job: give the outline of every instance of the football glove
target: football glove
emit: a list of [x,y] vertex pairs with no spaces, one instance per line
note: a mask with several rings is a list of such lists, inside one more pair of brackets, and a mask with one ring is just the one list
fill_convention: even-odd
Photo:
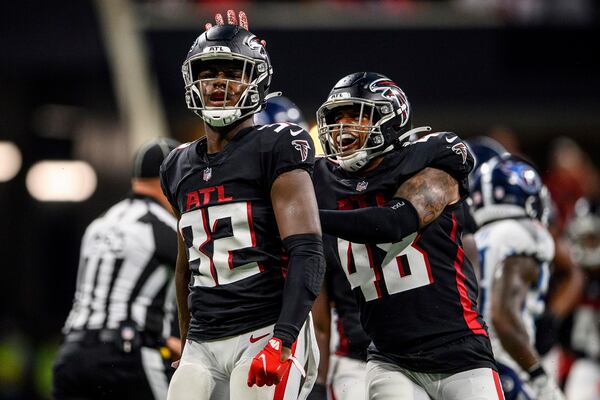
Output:
[[542,400],[565,400],[564,394],[562,392],[558,387],[553,379],[547,375],[541,366],[530,371],[529,385],[534,393],[535,399]]
[[280,339],[272,337],[262,351],[253,358],[248,375],[247,383],[250,388],[255,384],[260,387],[265,385],[269,386],[280,383],[283,377],[288,371],[292,364],[296,365],[300,370],[303,376],[305,376],[304,370],[293,356],[282,362],[281,357],[282,343]]

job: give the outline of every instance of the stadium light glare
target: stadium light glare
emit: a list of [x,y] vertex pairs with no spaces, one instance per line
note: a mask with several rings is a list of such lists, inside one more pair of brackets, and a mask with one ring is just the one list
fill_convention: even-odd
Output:
[[51,202],[79,202],[88,199],[95,191],[97,184],[97,179],[96,174],[92,167],[87,163],[82,161],[65,161],[43,160],[33,165],[27,173],[26,182],[26,186],[31,196],[40,201]]
[[21,167],[22,163],[22,158],[21,153],[19,149],[14,143],[7,141],[0,141],[0,182],[5,182],[9,181],[15,177],[19,171]]

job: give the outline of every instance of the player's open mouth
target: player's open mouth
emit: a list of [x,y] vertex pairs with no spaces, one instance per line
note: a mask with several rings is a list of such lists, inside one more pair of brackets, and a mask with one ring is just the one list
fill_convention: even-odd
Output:
[[216,91],[212,93],[211,93],[209,97],[209,105],[212,106],[224,106],[225,104],[226,95],[224,91]]
[[338,138],[339,149],[342,151],[348,150],[359,144],[359,137],[349,133],[343,133],[341,136],[341,143],[340,143]]

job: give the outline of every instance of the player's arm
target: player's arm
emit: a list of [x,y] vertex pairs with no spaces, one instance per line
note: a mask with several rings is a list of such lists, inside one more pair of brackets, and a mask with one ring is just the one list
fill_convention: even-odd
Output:
[[277,177],[272,186],[271,199],[281,238],[289,257],[288,267],[284,289],[282,309],[279,319],[274,328],[274,336],[282,340],[284,347],[291,347],[307,317],[314,301],[320,290],[325,270],[322,239],[317,204],[311,178],[307,171],[300,169],[296,169],[284,173]]
[[521,313],[530,285],[538,280],[539,270],[536,260],[529,256],[510,256],[504,260],[502,270],[495,273],[492,283],[491,298],[491,321],[503,347],[509,354],[526,372],[539,363],[539,357],[531,344],[529,336],[521,318]]
[[[185,345],[190,322],[190,314],[188,306],[189,287],[190,279],[190,273],[188,265],[186,250],[184,241],[181,234],[177,235],[178,248],[175,272],[176,298],[177,302],[179,325],[181,344],[181,353],[182,353]],[[177,220],[179,220],[180,216],[176,211]]]
[[574,308],[581,296],[585,284],[584,275],[580,267],[575,263],[570,255],[566,244],[557,237],[553,231],[553,236],[555,241],[554,274],[559,275],[558,284],[549,294],[545,312],[537,321],[536,340],[536,348],[542,355],[547,353],[558,340],[558,332],[560,327],[560,323]]
[[370,207],[354,210],[343,211],[337,210],[319,210],[323,232],[356,243],[385,243],[396,242],[426,226],[439,217],[447,205],[460,201],[459,186],[455,178],[446,172],[435,168],[427,167],[400,185],[393,198],[382,207]]
[[[250,387],[255,384],[259,386],[277,384],[295,359],[291,355],[291,348],[307,318],[313,304],[320,290],[325,271],[323,248],[316,198],[309,173],[305,169],[297,168],[277,175],[271,187],[271,200],[282,242],[288,256],[288,265],[282,299],[281,311],[273,331],[273,337],[261,352],[253,359],[248,376],[247,383]],[[303,367],[297,364],[298,368],[303,372]]]
[[331,324],[331,312],[329,296],[326,285],[323,285],[321,292],[313,304],[312,312],[317,342],[320,354],[320,359],[318,368],[318,372],[315,384],[311,393],[307,400],[316,399],[326,399],[326,387],[329,364],[330,352]]

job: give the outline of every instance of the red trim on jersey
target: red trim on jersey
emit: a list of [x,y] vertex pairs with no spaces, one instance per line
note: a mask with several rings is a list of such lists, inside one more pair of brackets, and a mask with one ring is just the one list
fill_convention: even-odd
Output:
[[453,223],[450,236],[450,238],[454,243],[456,240],[456,236],[458,225],[455,216],[454,212],[452,212],[452,223]]
[[366,248],[369,261],[370,268],[374,271],[375,278],[374,285],[376,289],[378,298],[382,298],[382,293],[380,284],[381,278],[381,273],[375,266],[372,253],[371,247],[367,244],[365,246]]
[[497,394],[498,394],[498,399],[501,400],[505,400],[504,394],[503,391],[498,374],[495,370],[492,370],[492,373]]
[[338,316],[336,323],[336,327],[338,332],[339,340],[338,345],[336,349],[335,354],[340,356],[344,356],[348,355],[349,351],[349,342],[348,338],[345,333],[343,327],[340,316]]
[[410,245],[422,254],[426,264],[426,267],[430,284],[434,282],[434,279],[431,270],[430,261],[429,263],[428,253],[417,244],[421,238],[421,234],[418,234],[412,244]]
[[247,201],[246,206],[247,204],[247,216],[249,228],[251,236],[252,247],[256,247],[256,237],[253,224],[252,209],[251,203]]
[[[287,382],[292,368],[296,368],[292,363],[290,367],[283,377],[279,384],[276,385],[273,400],[282,400],[284,399]],[[297,340],[292,344],[291,351],[292,355],[295,355],[295,352],[298,340]]]
[[378,207],[382,207],[384,206],[386,202],[385,198],[382,193],[377,193],[376,196],[376,203]]
[[349,276],[353,272],[350,270],[351,260],[353,260],[352,247],[352,242],[348,242],[347,257],[347,263],[346,268]]
[[[249,229],[251,236],[252,247],[256,247],[256,234],[254,229],[252,213],[252,207],[251,202],[246,202],[247,208],[247,216]],[[260,272],[264,272],[265,268],[264,269],[264,264],[261,262],[257,262],[258,267]]]
[[[457,254],[454,263],[454,268],[456,272],[456,284],[460,299],[463,311],[463,317],[468,327],[474,334],[478,334],[488,336],[486,331],[477,319],[478,313],[473,308],[473,303],[469,297],[467,289],[465,285],[466,278],[462,270],[464,259],[464,252],[462,247],[458,246]],[[454,213],[452,213],[452,219],[453,225],[451,233],[451,238],[456,239],[457,223]]]
[[406,275],[402,261],[401,256],[397,256],[399,257],[396,257],[397,266],[398,266],[399,273],[401,277],[405,277]]
[[[211,232],[208,226],[207,215],[207,208],[201,209],[203,225],[203,229],[205,230],[206,235],[206,239],[203,243],[198,246],[198,250],[204,254],[209,260],[209,269],[212,277],[216,285],[219,284],[217,275],[215,267],[213,261],[212,256],[207,253],[202,249],[207,243],[211,241]],[[202,262],[202,260],[199,261]]]

